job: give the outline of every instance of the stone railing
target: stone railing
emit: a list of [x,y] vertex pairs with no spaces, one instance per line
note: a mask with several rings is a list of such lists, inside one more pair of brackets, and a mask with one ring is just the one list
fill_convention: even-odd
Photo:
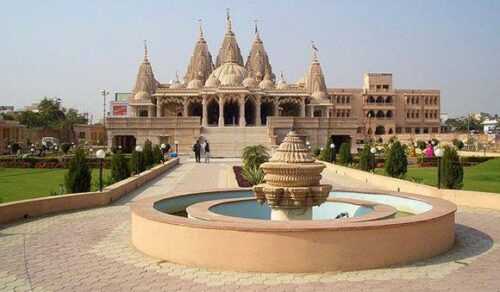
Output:
[[64,195],[38,198],[0,204],[0,224],[6,224],[20,219],[36,217],[60,212],[106,206],[169,170],[179,164],[179,158],[175,158],[163,164],[158,165],[135,176],[130,177],[126,179],[104,188],[102,192],[96,192],[76,193]]
[[118,129],[132,129],[143,128],[152,129],[183,128],[200,128],[201,121],[199,117],[124,117],[114,117],[106,119],[106,127],[111,130]]
[[484,208],[500,210],[500,194],[483,192],[462,190],[440,189],[430,186],[411,182],[404,180],[378,175],[372,173],[338,165],[329,163],[324,163],[327,167],[327,171],[335,172],[336,174],[348,176],[357,179],[368,186],[383,190],[398,192],[408,193],[441,198],[450,201],[458,205],[479,208]]

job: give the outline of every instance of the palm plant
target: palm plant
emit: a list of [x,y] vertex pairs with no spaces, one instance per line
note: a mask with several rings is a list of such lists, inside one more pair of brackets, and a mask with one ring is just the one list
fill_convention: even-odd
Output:
[[268,161],[270,157],[270,156],[266,147],[262,145],[250,145],[252,146],[247,146],[243,149],[242,156],[244,168],[259,168],[261,164]]

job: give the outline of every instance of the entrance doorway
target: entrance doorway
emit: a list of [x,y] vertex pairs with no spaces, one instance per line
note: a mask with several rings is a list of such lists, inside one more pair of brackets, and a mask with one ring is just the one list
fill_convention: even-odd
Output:
[[256,123],[256,107],[254,101],[251,99],[247,99],[245,103],[245,119],[246,125],[254,126]]
[[214,99],[212,99],[208,102],[207,107],[207,121],[208,125],[214,126],[218,125],[219,113],[219,107],[218,102]]
[[225,102],[224,107],[224,124],[227,125],[238,125],[239,121],[239,105],[237,101],[233,100],[229,100]]
[[348,135],[331,135],[331,138],[335,146],[335,150],[338,154],[338,152],[340,148],[343,143],[350,143],[351,141],[351,137]]
[[261,107],[261,117],[262,125],[266,125],[267,123],[267,117],[269,116],[273,116],[274,112],[274,103],[272,102],[262,102]]

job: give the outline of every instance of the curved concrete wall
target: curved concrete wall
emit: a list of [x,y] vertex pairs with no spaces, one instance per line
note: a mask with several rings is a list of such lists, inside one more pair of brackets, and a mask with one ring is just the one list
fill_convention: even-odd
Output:
[[244,222],[219,222],[195,220],[163,213],[153,208],[153,204],[160,198],[149,198],[138,201],[131,206],[132,210],[131,216],[132,242],[139,250],[151,256],[180,264],[225,270],[269,272],[308,272],[343,271],[374,268],[406,263],[432,257],[448,250],[454,245],[454,234],[456,206],[440,199],[410,196],[433,205],[433,209],[419,215],[376,221],[341,224],[326,222],[322,226],[308,227],[307,222],[271,222],[261,224]]

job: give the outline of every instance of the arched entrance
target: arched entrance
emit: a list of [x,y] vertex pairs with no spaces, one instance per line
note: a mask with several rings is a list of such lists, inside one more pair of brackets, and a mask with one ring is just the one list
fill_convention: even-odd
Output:
[[188,116],[196,116],[201,117],[203,112],[202,104],[200,102],[194,101],[188,104]]
[[219,106],[217,101],[213,98],[208,102],[207,107],[207,121],[208,125],[210,125],[214,126],[218,125],[219,113]]
[[296,116],[294,117],[300,116],[300,104],[293,102],[285,102],[280,104],[280,106],[282,110],[281,113],[282,116]]
[[385,134],[385,130],[384,126],[377,126],[375,130],[375,135],[383,135]]
[[122,151],[122,153],[131,153],[135,147],[136,145],[136,140],[135,136],[131,135],[118,135],[113,137],[113,146]]
[[237,101],[235,100],[230,99],[225,102],[224,107],[224,124],[227,125],[238,125],[239,121],[239,105]]
[[245,111],[245,119],[246,125],[254,126],[256,123],[256,107],[253,99],[249,98],[248,98],[245,103],[245,107],[244,105]]
[[261,105],[261,117],[262,125],[266,125],[267,123],[267,117],[269,116],[273,116],[274,112],[274,103],[271,101],[263,101]]

